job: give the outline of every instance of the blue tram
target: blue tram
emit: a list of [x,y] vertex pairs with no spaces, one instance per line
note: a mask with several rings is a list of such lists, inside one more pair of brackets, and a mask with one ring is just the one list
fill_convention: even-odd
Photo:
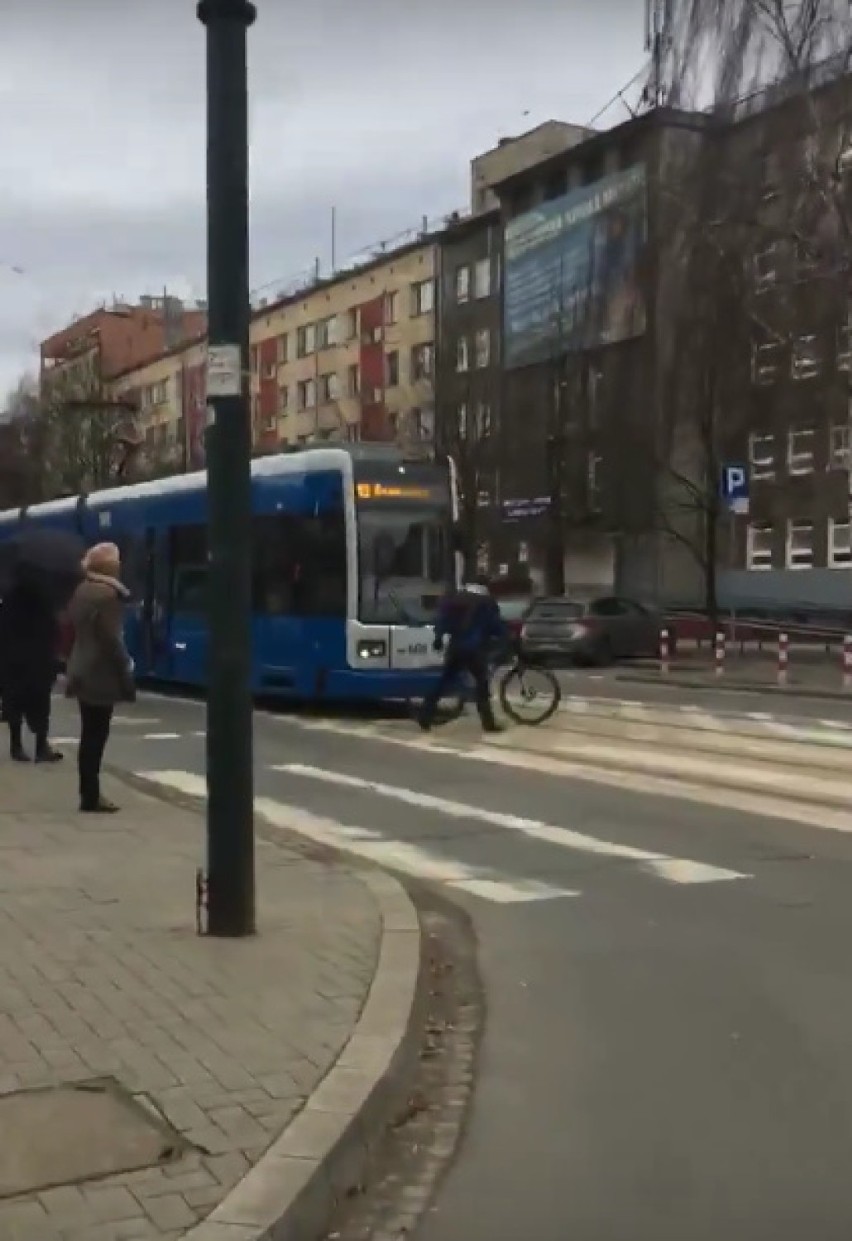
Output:
[[[399,450],[384,446],[349,445],[309,448],[253,461],[251,486],[253,521],[252,689],[255,694],[313,700],[376,700],[422,696],[435,677],[441,657],[433,652],[430,626],[441,594],[458,578],[458,558],[454,551],[457,505],[452,462],[407,461]],[[127,640],[139,677],[203,688],[207,681],[209,638],[206,610],[208,567],[206,474],[202,472],[119,488],[0,513],[0,540],[18,529],[22,521],[76,530],[89,543],[106,540],[118,543],[133,603],[128,612]]]

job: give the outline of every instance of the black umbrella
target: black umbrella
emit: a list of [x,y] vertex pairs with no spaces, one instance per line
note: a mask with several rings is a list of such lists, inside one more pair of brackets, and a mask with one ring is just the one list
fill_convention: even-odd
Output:
[[44,593],[58,608],[64,605],[81,579],[83,573],[81,563],[87,549],[84,541],[75,535],[64,531],[41,528],[24,528],[7,540],[0,541],[0,595],[18,583],[25,582]]

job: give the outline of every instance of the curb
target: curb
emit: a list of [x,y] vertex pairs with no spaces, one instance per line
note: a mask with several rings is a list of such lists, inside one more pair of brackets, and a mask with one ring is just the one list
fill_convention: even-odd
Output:
[[823,701],[852,702],[852,693],[844,692],[840,690],[808,689],[798,686],[783,687],[767,682],[733,681],[722,676],[718,682],[680,676],[660,674],[618,673],[615,680],[622,683],[645,684],[702,690],[710,692],[759,693],[776,695],[780,698],[808,698]]
[[[398,1094],[414,1066],[419,1049],[418,1024],[421,972],[421,932],[416,908],[402,884],[385,871],[347,867],[368,887],[381,910],[382,934],[376,971],[357,1024],[340,1056],[291,1123],[239,1183],[206,1218],[184,1234],[183,1241],[311,1241],[323,1234],[339,1202],[362,1184],[373,1149],[382,1136]],[[198,810],[202,799],[170,794],[154,782],[110,766],[109,773],[126,784],[161,800]]]

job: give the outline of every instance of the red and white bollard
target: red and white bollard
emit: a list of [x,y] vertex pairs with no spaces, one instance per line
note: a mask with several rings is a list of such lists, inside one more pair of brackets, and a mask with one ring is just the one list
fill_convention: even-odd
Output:
[[726,646],[725,635],[723,631],[717,631],[715,638],[715,645],[714,649],[715,659],[715,675],[719,677],[723,676],[726,651]]
[[668,675],[670,671],[670,650],[669,633],[668,629],[662,629],[660,635],[660,641],[659,645],[660,655],[660,670],[663,675]]
[[784,633],[780,633],[778,639],[777,662],[777,681],[779,686],[786,686],[788,679],[789,651],[789,640],[788,635]]
[[844,690],[852,689],[852,636],[848,635],[843,638],[843,686]]

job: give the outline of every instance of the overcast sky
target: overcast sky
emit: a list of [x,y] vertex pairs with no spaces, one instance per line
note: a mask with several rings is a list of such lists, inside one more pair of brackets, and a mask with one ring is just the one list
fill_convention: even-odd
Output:
[[[319,257],[329,259],[331,206],[337,205],[338,258],[467,204],[470,159],[503,137],[552,117],[584,124],[643,66],[643,0],[461,0],[258,0],[258,20],[249,35],[253,287],[286,282]],[[37,341],[101,299],[170,291],[204,297],[205,136],[204,131],[204,31],[189,0],[0,0],[0,398],[23,370],[37,368]],[[618,124],[628,113],[619,105],[601,123]]]

